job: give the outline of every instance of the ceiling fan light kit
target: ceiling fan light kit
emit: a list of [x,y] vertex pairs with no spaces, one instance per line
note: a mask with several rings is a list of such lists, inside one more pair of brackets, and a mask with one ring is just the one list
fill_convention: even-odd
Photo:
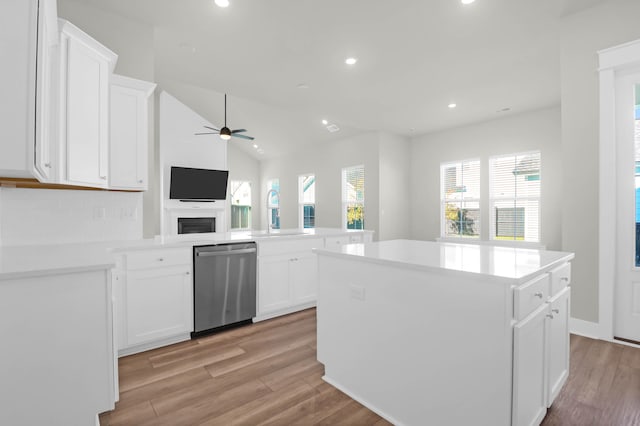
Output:
[[225,100],[224,111],[224,126],[220,129],[208,126],[202,126],[207,129],[212,130],[212,132],[200,133],[195,133],[195,135],[203,135],[218,134],[222,140],[228,140],[232,137],[240,138],[250,140],[254,140],[255,137],[239,134],[248,131],[245,129],[238,129],[232,130],[227,127],[226,121],[227,110],[226,106],[227,102],[227,94],[224,95]]

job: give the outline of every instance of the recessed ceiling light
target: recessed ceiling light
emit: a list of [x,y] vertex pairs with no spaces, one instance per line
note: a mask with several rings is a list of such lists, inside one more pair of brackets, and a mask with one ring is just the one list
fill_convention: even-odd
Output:
[[229,6],[229,0],[214,0],[215,4],[220,7],[223,8],[225,8]]
[[350,57],[346,59],[345,62],[348,65],[353,65],[357,63],[357,58],[351,57]]
[[325,119],[323,119],[322,122],[322,124],[326,126],[328,123],[329,122]]
[[461,2],[462,4],[467,5],[472,3],[476,0],[461,0]]
[[257,144],[253,144],[253,147],[257,149],[258,147],[258,145]]
[[448,108],[452,109],[456,108],[457,104],[455,103],[450,103],[449,105],[448,103]]

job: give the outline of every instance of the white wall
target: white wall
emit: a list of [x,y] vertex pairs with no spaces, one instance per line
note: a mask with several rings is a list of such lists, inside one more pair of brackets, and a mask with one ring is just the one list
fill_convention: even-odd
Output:
[[[297,195],[299,174],[316,174],[316,227],[342,227],[341,218],[341,168],[358,165],[365,165],[365,228],[376,231],[375,240],[379,230],[379,134],[373,132],[323,144],[261,163],[261,180],[262,184],[260,199],[261,205],[265,204],[267,179],[279,178],[281,191],[281,228],[298,228],[298,200]],[[266,229],[266,214],[263,209],[261,216],[262,229]]]
[[49,244],[101,241],[131,240],[142,238],[142,192],[115,192],[109,191],[28,189],[0,188],[0,245],[14,245]]
[[572,317],[588,321],[597,322],[599,318],[598,311],[598,184],[599,99],[598,94],[598,62],[597,51],[640,38],[640,2],[636,0],[611,0],[593,8],[565,18],[562,24],[561,60],[563,173],[564,192],[561,201],[563,217],[562,232],[563,250],[575,252],[572,271]]
[[385,240],[405,238],[409,238],[411,230],[410,223],[413,198],[409,189],[410,175],[410,142],[406,139],[397,135],[386,133],[380,133],[379,152],[379,240]]
[[440,164],[444,162],[471,159],[481,159],[481,235],[488,240],[489,219],[488,186],[488,160],[490,156],[537,150],[541,151],[541,242],[549,249],[561,249],[561,215],[562,181],[560,111],[558,107],[548,109],[522,114],[414,138],[411,148],[411,189],[412,199],[411,234],[414,239],[433,240],[440,237]]

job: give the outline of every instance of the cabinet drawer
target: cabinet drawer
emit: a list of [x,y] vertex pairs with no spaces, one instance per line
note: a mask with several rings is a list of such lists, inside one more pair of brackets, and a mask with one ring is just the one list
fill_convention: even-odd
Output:
[[515,289],[514,294],[514,316],[517,320],[521,320],[545,302],[549,296],[550,287],[548,274],[544,274],[532,280]]
[[563,289],[569,285],[571,281],[571,264],[567,263],[551,271],[551,297],[557,294]]
[[184,265],[190,265],[192,262],[192,248],[188,248],[153,250],[144,250],[128,253],[126,256],[126,269],[130,270],[160,267],[161,266]]
[[325,240],[325,247],[328,248],[339,247],[342,245],[351,243],[350,242],[350,237],[347,235],[343,236],[326,237]]
[[349,243],[360,243],[364,242],[364,235],[362,234],[349,234],[348,239],[349,237]]
[[307,237],[286,239],[281,239],[278,237],[271,237],[273,238],[267,241],[256,241],[258,249],[258,256],[268,256],[299,252],[310,252],[314,248],[322,248],[323,244],[322,238],[311,238]]

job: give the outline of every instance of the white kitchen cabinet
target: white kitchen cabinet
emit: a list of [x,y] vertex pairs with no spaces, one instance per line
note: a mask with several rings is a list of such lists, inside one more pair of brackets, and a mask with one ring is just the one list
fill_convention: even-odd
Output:
[[58,36],[56,0],[5,0],[0,7],[0,40],[3,40],[2,49],[3,64],[0,70],[0,113],[3,118],[3,140],[0,158],[0,175],[8,177],[31,178],[35,177],[41,180],[49,180],[52,168],[51,149],[55,135],[57,116],[57,60]]
[[317,263],[316,258],[311,249],[324,246],[324,240],[320,237],[305,237],[298,239],[289,239],[258,241],[258,298],[256,320],[262,320],[315,306],[317,291]]
[[126,325],[127,346],[132,346],[177,335],[181,333],[189,333],[192,329],[192,310],[188,308],[192,303],[192,289],[191,270],[190,266],[176,266],[132,271],[127,271],[126,292]]
[[326,248],[337,247],[350,243],[349,236],[347,235],[342,235],[338,236],[334,236],[326,237],[325,240],[325,246]]
[[293,304],[298,304],[315,303],[317,296],[317,259],[315,254],[311,253],[301,253],[292,260],[289,264],[289,272],[292,289]]
[[292,304],[292,295],[290,281],[289,264],[293,258],[286,256],[267,256],[258,258],[258,312],[258,316],[290,307]]
[[547,409],[545,372],[546,364],[546,322],[549,309],[547,305],[543,304],[529,316],[514,326],[513,385],[513,401],[512,426],[523,426],[538,425],[544,417]]
[[117,75],[111,75],[109,167],[109,187],[113,189],[136,190],[144,190],[148,189],[147,158],[149,139],[149,112],[150,98],[156,88],[156,84]]
[[570,288],[565,288],[548,302],[551,310],[548,322],[549,323],[547,341],[548,352],[547,385],[547,407],[550,407],[566,381],[569,373],[570,344],[569,335]]
[[119,355],[125,355],[189,339],[193,328],[193,290],[192,267],[192,247],[129,251],[121,256],[118,261],[118,268],[113,273]]
[[66,20],[60,20],[60,98],[59,151],[60,182],[72,185],[79,185],[97,187],[108,187],[109,106],[110,78],[118,56]]

